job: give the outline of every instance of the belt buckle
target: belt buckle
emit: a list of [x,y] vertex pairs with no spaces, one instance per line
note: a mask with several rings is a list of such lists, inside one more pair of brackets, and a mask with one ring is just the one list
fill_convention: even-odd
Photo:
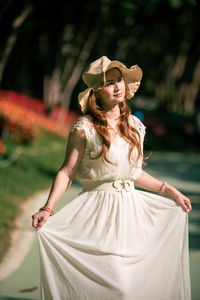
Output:
[[127,192],[131,190],[133,187],[133,181],[129,179],[125,180],[115,180],[113,183],[113,187],[119,192],[121,192],[123,189],[127,191]]

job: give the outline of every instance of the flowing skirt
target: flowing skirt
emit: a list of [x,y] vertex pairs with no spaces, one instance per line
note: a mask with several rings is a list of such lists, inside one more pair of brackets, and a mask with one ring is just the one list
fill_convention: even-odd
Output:
[[188,214],[173,200],[147,192],[136,190],[127,192],[123,190],[119,192],[115,191],[88,191],[80,193],[76,198],[48,220],[42,228],[37,231],[40,251],[41,271],[41,299],[46,300],[156,300],[191,300],[190,287],[188,233]]

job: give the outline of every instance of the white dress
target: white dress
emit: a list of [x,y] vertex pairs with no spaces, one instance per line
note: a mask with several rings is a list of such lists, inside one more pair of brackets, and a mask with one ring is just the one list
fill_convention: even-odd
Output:
[[[174,200],[154,194],[135,189],[133,183],[142,173],[142,161],[133,164],[138,151],[133,151],[130,164],[128,159],[129,145],[125,140],[118,135],[111,135],[112,144],[107,156],[115,164],[103,163],[101,158],[91,160],[91,156],[96,156],[101,150],[102,144],[101,139],[91,123],[89,116],[81,116],[73,125],[71,131],[75,129],[85,131],[87,141],[85,151],[77,175],[84,187],[83,191],[73,200],[48,220],[38,232],[38,236],[41,262],[41,296],[43,300],[169,300],[190,300],[190,284],[188,234],[188,215]],[[130,116],[129,121],[140,132],[142,145],[145,132],[145,127],[135,116]]]

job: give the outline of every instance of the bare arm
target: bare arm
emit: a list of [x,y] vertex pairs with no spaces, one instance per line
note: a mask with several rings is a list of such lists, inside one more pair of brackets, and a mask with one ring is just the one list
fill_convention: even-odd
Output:
[[[83,155],[85,147],[86,139],[84,130],[80,130],[78,131],[76,130],[72,132],[74,133],[70,133],[66,150],[65,159],[62,166],[58,172],[54,181],[49,195],[47,201],[45,205],[49,208],[52,209],[58,201],[67,190],[70,186],[75,175]],[[50,215],[48,211],[42,211],[37,213],[32,216],[33,220],[32,224],[34,228],[40,229],[47,220]]]
[[[159,193],[163,184],[164,183],[160,181],[155,178],[146,172],[144,171],[143,170],[141,175],[135,182],[136,185],[144,189],[149,190],[154,192]],[[185,196],[174,187],[172,185],[166,184],[165,187],[165,194],[168,195],[180,205],[185,212],[189,212],[192,208],[190,201],[190,199]]]

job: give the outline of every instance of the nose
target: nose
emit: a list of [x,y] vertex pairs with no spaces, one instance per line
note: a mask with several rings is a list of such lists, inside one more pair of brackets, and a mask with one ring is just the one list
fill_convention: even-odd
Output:
[[115,82],[115,91],[118,91],[119,89],[119,85],[120,83],[119,82]]

